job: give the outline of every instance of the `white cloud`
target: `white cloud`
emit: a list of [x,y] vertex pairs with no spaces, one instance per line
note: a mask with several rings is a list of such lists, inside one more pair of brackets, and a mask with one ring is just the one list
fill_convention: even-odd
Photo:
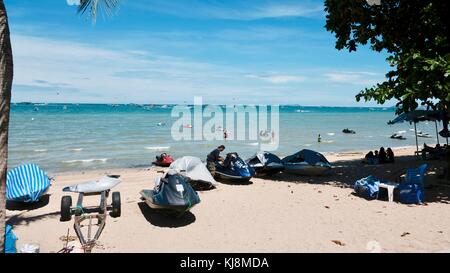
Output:
[[269,18],[300,17],[314,17],[323,14],[323,3],[311,1],[302,1],[302,4],[297,1],[284,1],[282,4],[281,1],[225,1],[224,3],[203,1],[199,0],[193,0],[188,2],[182,1],[149,0],[144,3],[137,1],[130,2],[128,5],[155,12],[190,18],[207,18],[233,20],[255,20]]
[[248,74],[247,77],[249,78],[253,78],[268,82],[274,84],[282,84],[293,83],[304,82],[307,78],[303,76],[294,75],[278,74],[266,75],[262,75]]
[[[251,81],[241,75],[249,75],[248,71],[232,66],[218,65],[158,54],[142,50],[114,50],[87,44],[21,35],[13,35],[12,40],[14,49],[15,65],[15,74],[13,92],[13,101],[79,102],[105,102],[122,103],[126,102],[145,103],[174,103],[186,101],[191,102],[194,96],[201,95],[210,103],[224,103],[238,97],[249,101],[258,102],[268,98],[259,90],[267,88],[267,83]],[[304,79],[299,76],[281,73],[258,76],[262,81],[278,84],[298,82]]]
[[373,85],[382,80],[383,78],[382,74],[371,72],[367,72],[363,71],[359,72],[347,71],[340,71],[338,72],[333,72],[325,73],[324,75],[329,82],[336,83],[348,84],[357,85]]

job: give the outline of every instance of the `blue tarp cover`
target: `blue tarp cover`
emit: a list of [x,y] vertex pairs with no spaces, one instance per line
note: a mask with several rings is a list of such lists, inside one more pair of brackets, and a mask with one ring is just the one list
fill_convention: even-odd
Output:
[[28,202],[34,202],[38,201],[41,196],[47,191],[50,186],[50,181],[44,171],[39,168],[36,164],[26,164],[18,167],[9,171],[7,175],[7,179],[6,188],[7,192],[6,194],[7,200],[11,201]]

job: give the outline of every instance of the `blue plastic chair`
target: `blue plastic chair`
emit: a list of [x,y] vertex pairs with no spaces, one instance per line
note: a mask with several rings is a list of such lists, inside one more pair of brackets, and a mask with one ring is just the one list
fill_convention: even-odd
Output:
[[415,169],[407,169],[406,174],[405,181],[406,183],[415,184],[419,184],[423,185],[423,184],[425,177],[425,173],[428,166],[428,164],[422,164],[422,165]]

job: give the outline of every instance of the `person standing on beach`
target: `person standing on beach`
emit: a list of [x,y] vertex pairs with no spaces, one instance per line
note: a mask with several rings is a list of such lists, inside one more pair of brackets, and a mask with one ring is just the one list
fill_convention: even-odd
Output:
[[219,146],[207,155],[207,168],[214,177],[215,173],[215,166],[216,162],[220,161],[224,161],[224,160],[220,155],[221,152],[225,150],[225,146],[223,145],[221,145]]

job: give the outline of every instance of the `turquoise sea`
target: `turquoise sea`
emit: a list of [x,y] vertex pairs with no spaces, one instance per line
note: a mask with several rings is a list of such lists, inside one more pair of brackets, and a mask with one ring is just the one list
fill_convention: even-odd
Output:
[[[259,148],[258,140],[249,140],[239,141],[235,140],[215,141],[197,140],[177,141],[172,138],[171,127],[178,117],[171,117],[172,105],[137,105],[133,104],[121,105],[93,104],[46,104],[18,103],[12,105],[11,114],[9,142],[9,159],[8,164],[10,168],[23,163],[36,163],[49,172],[75,171],[93,169],[149,166],[157,154],[167,152],[176,157],[187,155],[197,156],[204,159],[207,153],[220,143],[226,144],[226,152],[237,151],[244,159],[255,153]],[[279,148],[274,152],[281,157],[305,148],[316,150],[322,152],[335,152],[376,149],[380,147],[399,147],[415,145],[414,126],[408,123],[404,123],[390,126],[387,122],[395,118],[394,108],[332,107],[291,106],[279,107]],[[418,130],[431,134],[434,138],[419,138],[419,146],[425,143],[436,143],[435,123],[418,123]],[[408,139],[395,140],[388,137],[399,130]],[[354,135],[342,134],[344,127],[357,131]],[[322,142],[317,142],[318,134],[321,134]],[[446,142],[441,137],[440,142]]]

